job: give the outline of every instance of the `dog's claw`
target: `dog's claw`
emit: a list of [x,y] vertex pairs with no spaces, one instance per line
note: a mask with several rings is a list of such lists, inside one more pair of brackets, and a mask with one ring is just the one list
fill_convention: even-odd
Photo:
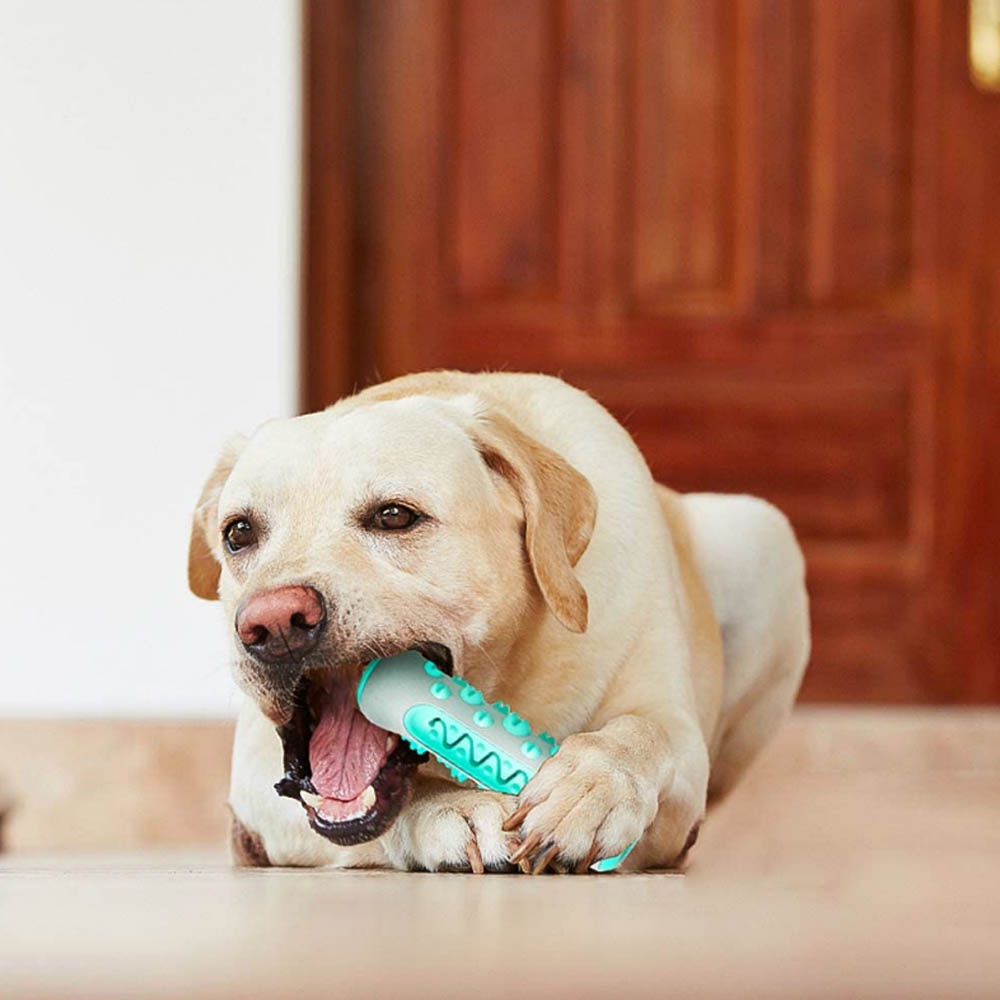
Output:
[[585,874],[590,868],[591,864],[596,860],[599,850],[598,846],[595,841],[588,853],[577,865],[574,870],[574,874]]
[[542,836],[541,832],[535,831],[528,836],[520,845],[510,858],[511,863],[519,863],[526,857],[534,852],[541,842]]
[[506,863],[509,865],[517,864],[512,859],[514,854],[518,849],[520,845],[520,839],[515,836],[509,836],[506,840],[507,854]]
[[479,875],[484,874],[485,868],[481,853],[475,840],[470,840],[466,847],[466,853],[472,873]]
[[508,816],[503,824],[502,829],[506,832],[511,832],[519,827],[531,809],[532,805],[525,803],[518,806],[516,810]]
[[559,846],[556,844],[550,844],[539,854],[535,858],[531,873],[537,875],[544,871],[551,861],[555,858],[559,851]]

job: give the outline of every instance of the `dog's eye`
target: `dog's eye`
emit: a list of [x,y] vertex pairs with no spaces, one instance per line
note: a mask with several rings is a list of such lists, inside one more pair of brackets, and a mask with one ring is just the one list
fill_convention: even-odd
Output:
[[223,530],[223,536],[226,547],[230,553],[234,553],[256,542],[256,532],[250,521],[244,518],[239,518],[228,523]]
[[374,514],[372,521],[372,526],[379,530],[390,531],[402,530],[410,527],[417,522],[420,516],[416,511],[403,505],[394,503],[380,507]]

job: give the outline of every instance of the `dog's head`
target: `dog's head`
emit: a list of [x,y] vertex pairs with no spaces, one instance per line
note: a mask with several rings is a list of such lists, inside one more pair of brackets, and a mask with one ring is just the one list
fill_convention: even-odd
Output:
[[372,726],[357,711],[354,694],[363,666],[372,659],[416,646],[450,672],[474,652],[503,655],[525,618],[543,603],[566,628],[579,632],[587,627],[587,598],[572,569],[589,543],[597,504],[590,483],[562,458],[521,431],[515,422],[470,396],[452,400],[422,396],[366,399],[364,393],[321,413],[266,423],[249,438],[230,442],[207,481],[194,516],[189,557],[189,586],[199,597],[222,600],[231,626],[238,681],[279,729],[285,742],[288,794],[302,795],[314,829],[337,843],[359,843],[376,837],[390,825],[406,802],[416,756],[394,736]]

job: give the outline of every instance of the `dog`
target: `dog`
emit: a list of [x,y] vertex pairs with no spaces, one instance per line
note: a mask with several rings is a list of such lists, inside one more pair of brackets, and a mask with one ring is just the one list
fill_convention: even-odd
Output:
[[[266,422],[249,437],[230,440],[206,482],[193,518],[189,557],[189,586],[198,597],[220,600],[231,626],[236,678],[246,697],[236,723],[230,796],[233,861],[242,865],[385,867],[408,870],[579,872],[637,842],[623,871],[680,867],[694,842],[708,803],[728,793],[778,727],[796,697],[809,656],[810,635],[804,561],[789,521],[766,501],[743,495],[679,494],[657,484],[628,432],[594,398],[554,377],[534,374],[437,371],[404,376],[369,388],[318,413]],[[365,663],[412,647],[553,734],[562,745],[515,798],[459,785],[437,763],[422,764],[408,745],[361,717],[353,695]]]

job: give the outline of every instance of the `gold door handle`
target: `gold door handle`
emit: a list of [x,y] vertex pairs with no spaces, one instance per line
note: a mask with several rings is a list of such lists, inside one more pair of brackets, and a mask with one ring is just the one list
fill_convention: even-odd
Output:
[[970,72],[973,82],[981,89],[1000,93],[1000,0],[969,0],[969,36],[968,47]]

